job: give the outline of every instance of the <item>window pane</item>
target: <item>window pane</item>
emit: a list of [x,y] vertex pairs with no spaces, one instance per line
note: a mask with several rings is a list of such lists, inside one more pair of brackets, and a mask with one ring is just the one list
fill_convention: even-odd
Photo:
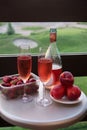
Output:
[[43,46],[41,47],[47,46],[50,44],[49,35],[49,29],[53,27],[56,28],[57,28],[57,45],[59,49],[60,53],[73,53],[78,52],[76,53],[83,52],[87,52],[87,22],[9,22],[0,22],[0,54],[15,54],[19,53],[19,46],[25,43],[30,45],[31,51],[33,53],[37,53],[38,51],[38,47]]

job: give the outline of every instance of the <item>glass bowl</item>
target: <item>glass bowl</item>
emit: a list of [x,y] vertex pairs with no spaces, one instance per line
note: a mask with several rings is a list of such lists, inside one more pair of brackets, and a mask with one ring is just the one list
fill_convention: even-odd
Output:
[[[38,78],[35,74],[31,73],[31,75],[29,79],[29,80],[30,81],[25,84],[22,82],[18,84],[16,83],[19,82],[20,80],[19,74],[18,76],[17,74],[15,75],[4,76],[1,78],[0,89],[0,90],[3,96],[7,99],[14,99],[22,96],[24,92],[24,86],[26,89],[26,93],[29,94],[33,94],[37,92],[39,88],[38,79]],[[9,85],[10,82],[11,85]],[[18,79],[18,81],[16,80]]]

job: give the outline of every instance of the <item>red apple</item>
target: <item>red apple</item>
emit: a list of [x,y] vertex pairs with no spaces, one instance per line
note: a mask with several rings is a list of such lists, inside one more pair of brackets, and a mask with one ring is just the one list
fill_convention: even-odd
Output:
[[68,99],[73,101],[79,98],[81,94],[81,91],[79,87],[75,85],[71,86],[73,87],[68,87],[67,90],[67,97]]
[[61,99],[65,94],[65,87],[60,83],[56,85],[51,89],[50,94],[56,99]]
[[65,71],[61,73],[60,76],[60,80],[61,84],[67,87],[70,86],[72,86],[74,82],[74,77],[71,72],[67,71]]

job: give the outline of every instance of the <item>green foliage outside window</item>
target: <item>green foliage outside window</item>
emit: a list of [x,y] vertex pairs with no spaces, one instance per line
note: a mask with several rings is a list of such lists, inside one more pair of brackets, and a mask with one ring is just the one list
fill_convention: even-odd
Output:
[[12,35],[15,34],[14,28],[13,28],[11,23],[9,21],[8,25],[7,32],[8,35]]

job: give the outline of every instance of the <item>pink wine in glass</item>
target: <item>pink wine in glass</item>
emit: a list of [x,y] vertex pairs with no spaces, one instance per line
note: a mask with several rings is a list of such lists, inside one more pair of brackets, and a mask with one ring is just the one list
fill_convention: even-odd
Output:
[[42,106],[45,107],[51,104],[52,103],[52,99],[51,101],[50,98],[46,96],[46,91],[45,86],[47,82],[50,78],[52,71],[52,60],[49,58],[44,57],[40,58],[42,57],[38,57],[38,74],[42,83],[43,92],[42,93],[42,98],[37,98],[37,103]]
[[18,68],[18,72],[21,78],[24,82],[29,78],[31,71],[32,63],[32,59],[30,55],[28,56],[18,56],[17,60]]
[[47,82],[49,79],[51,75],[52,67],[52,60],[51,59],[41,58],[39,59],[38,60],[38,73],[40,78],[42,82]]

